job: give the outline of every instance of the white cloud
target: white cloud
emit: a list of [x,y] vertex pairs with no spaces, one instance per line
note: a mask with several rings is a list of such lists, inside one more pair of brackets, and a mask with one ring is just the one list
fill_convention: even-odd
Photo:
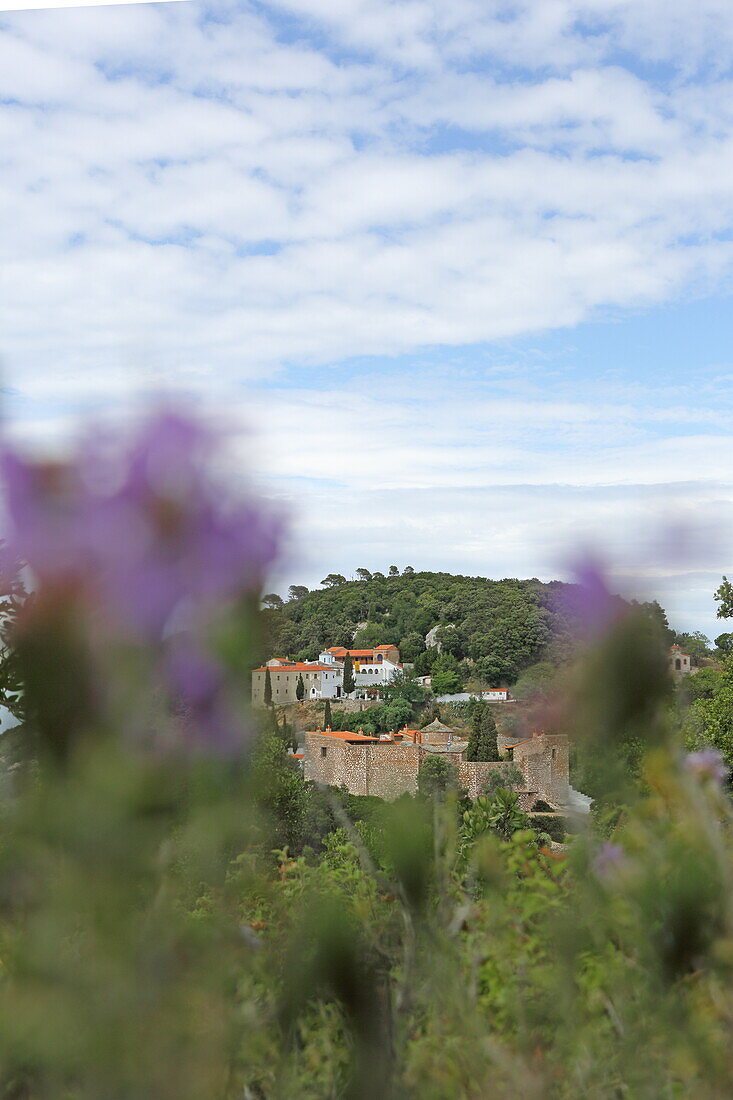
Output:
[[[564,540],[611,531],[632,542],[655,497],[676,508],[729,513],[731,413],[707,380],[691,391],[670,386],[661,405],[648,393],[563,394],[556,380],[516,378],[488,396],[474,377],[461,386],[431,376],[371,385],[367,366],[360,386],[342,366],[329,390],[312,382],[311,368],[357,356],[401,356],[436,344],[447,350],[578,323],[612,307],[642,307],[729,284],[733,259],[733,112],[727,71],[733,58],[733,6],[718,0],[535,0],[497,3],[492,0],[284,0],[270,5],[175,5],[39,12],[7,16],[0,25],[0,275],[4,370],[27,433],[52,434],[61,416],[86,405],[118,407],[131,389],[153,391],[173,385],[238,410],[245,380],[269,380],[289,362],[302,372],[293,388],[245,404],[263,433],[261,466],[273,491],[301,502],[304,549],[325,561],[338,534],[340,569],[367,551],[390,559],[401,541],[410,557],[476,571],[549,572]],[[282,12],[301,21],[279,27]],[[333,458],[356,451],[358,463]]]

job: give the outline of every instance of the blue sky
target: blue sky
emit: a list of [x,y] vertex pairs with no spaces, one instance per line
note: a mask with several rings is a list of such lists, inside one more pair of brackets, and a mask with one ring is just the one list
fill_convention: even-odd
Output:
[[233,426],[232,470],[254,479],[293,516],[288,560],[272,583],[317,583],[327,572],[408,564],[493,576],[557,576],[587,546],[602,552],[621,591],[662,599],[678,627],[718,633],[711,593],[731,563],[732,504],[733,6],[723,0],[394,0],[294,0],[203,4],[187,2],[0,14],[0,346],[9,430],[30,445],[58,447],[84,416],[115,418],[144,395],[182,391]]

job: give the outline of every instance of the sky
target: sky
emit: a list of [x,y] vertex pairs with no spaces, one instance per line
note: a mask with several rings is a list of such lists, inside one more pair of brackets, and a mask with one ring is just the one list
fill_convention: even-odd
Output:
[[0,14],[0,367],[6,432],[31,447],[61,447],[82,419],[105,423],[139,400],[172,391],[221,416],[233,431],[232,473],[254,480],[292,518],[287,555],[271,586],[316,585],[328,573],[406,565],[493,577],[564,577],[576,557],[591,549],[608,561],[613,588],[662,601],[677,629],[721,633],[712,594],[723,572],[733,572],[733,5],[723,0],[269,0],[213,3],[180,2]]

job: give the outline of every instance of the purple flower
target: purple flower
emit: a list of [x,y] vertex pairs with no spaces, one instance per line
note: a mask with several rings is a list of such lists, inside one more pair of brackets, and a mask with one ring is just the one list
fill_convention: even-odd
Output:
[[719,785],[728,777],[729,770],[720,751],[711,746],[701,750],[689,753],[684,760],[686,769],[703,779],[708,779]]
[[221,665],[197,645],[190,635],[176,635],[170,642],[163,669],[167,689],[180,722],[185,743],[192,749],[213,749],[219,754],[235,754],[245,748],[246,730],[234,704],[230,702],[225,673]]
[[576,584],[580,586],[579,598],[573,604],[588,632],[592,635],[602,634],[618,615],[618,600],[610,593],[605,580],[605,570],[600,560],[589,553],[574,564],[571,571]]
[[592,864],[593,870],[597,877],[603,881],[607,881],[624,866],[626,859],[624,851],[619,845],[606,841],[600,848],[596,854]]
[[76,460],[64,465],[36,464],[7,451],[2,461],[11,524],[10,551],[29,564],[41,583],[74,582],[92,590],[99,610],[131,633],[159,639],[173,611],[184,601],[204,608],[235,599],[259,586],[278,549],[282,523],[247,493],[236,499],[224,484],[214,482],[208,472],[218,449],[213,435],[188,416],[164,411],[145,424],[123,460],[105,450],[99,441],[82,446]]
[[[62,605],[86,630],[89,648],[107,675],[114,675],[119,642],[143,646],[154,684],[163,684],[179,722],[183,743],[225,751],[243,747],[245,738],[226,670],[206,651],[203,642],[223,615],[261,587],[266,570],[278,552],[282,526],[280,519],[249,492],[213,476],[212,467],[219,459],[219,437],[192,417],[165,410],[146,420],[125,451],[98,437],[84,442],[70,461],[53,464],[35,462],[7,450],[0,460],[5,485],[10,531],[2,560],[26,562],[34,574],[38,608]],[[189,634],[165,638],[183,616],[189,625]]]

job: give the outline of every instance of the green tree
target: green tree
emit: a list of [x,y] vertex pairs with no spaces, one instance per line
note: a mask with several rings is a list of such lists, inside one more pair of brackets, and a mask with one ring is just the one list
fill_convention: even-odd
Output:
[[358,568],[355,572],[358,579],[362,581],[370,581],[373,579],[372,574],[370,571],[364,568]]
[[333,728],[333,722],[330,699],[326,699],[324,708],[323,727],[325,729]]
[[395,565],[390,565],[388,573],[390,577],[395,577],[399,576],[399,568]]
[[656,600],[652,601],[647,601],[637,605],[635,600],[631,604],[638,606],[644,614],[651,622],[658,631],[661,637],[663,644],[668,646],[674,643],[675,633],[670,627],[666,613],[659,603]]
[[300,674],[297,681],[296,690],[296,698],[298,701],[302,701],[305,695],[305,686],[302,674]]
[[265,705],[269,707],[272,703],[272,686],[270,670],[268,666],[265,671],[264,700]]
[[512,690],[514,697],[522,701],[534,698],[546,698],[552,689],[556,674],[556,669],[549,661],[537,663],[524,671],[517,680]]
[[400,640],[399,645],[401,660],[407,662],[413,662],[418,655],[424,651],[426,647],[423,634],[418,631],[411,631]]
[[356,686],[354,677],[353,666],[353,661],[351,655],[347,653],[344,661],[343,680],[343,692],[348,696],[354,692]]
[[500,760],[497,743],[497,727],[491,711],[485,702],[479,702],[473,709],[471,721],[471,728],[466,755],[469,761],[496,761]]
[[719,603],[717,614],[717,618],[729,618],[733,617],[733,581],[731,581],[724,575],[721,583],[714,595],[714,599]]
[[711,655],[710,648],[710,639],[700,631],[696,631],[692,633],[677,633],[675,636],[675,644],[679,645],[684,651],[697,658],[709,657]]
[[391,681],[380,686],[380,699],[387,701],[393,699],[401,699],[409,701],[412,706],[424,702],[428,695],[426,688],[421,684],[415,673],[402,671],[397,673]]
[[309,589],[306,586],[290,585],[288,591],[289,600],[294,601],[300,600],[309,593]]
[[281,610],[285,604],[283,600],[277,593],[270,593],[262,597],[262,603],[268,608],[274,610]]
[[353,643],[354,648],[373,648],[390,640],[385,638],[385,631],[384,627],[376,623],[367,622],[367,624],[354,636]]
[[298,744],[293,725],[288,722],[286,713],[283,712],[281,725],[278,730],[279,735],[286,748],[296,753]]
[[455,766],[439,754],[428,753],[419,768],[417,778],[418,790],[422,795],[430,797],[442,797],[448,790],[457,788],[458,782],[458,774]]
[[730,655],[733,651],[733,633],[723,633],[714,639],[716,647],[725,655]]
[[[692,731],[697,745],[711,744],[722,752],[729,766],[733,766],[733,655],[726,658],[716,686],[708,697],[699,699],[690,707],[687,723],[687,729]],[[696,681],[709,670],[702,670],[688,679]]]
[[288,755],[284,741],[279,734],[265,732],[260,737],[255,749],[252,762],[253,788],[257,793],[257,801],[269,817],[273,830],[273,844],[281,848],[287,846],[292,853],[298,853],[302,847],[304,836],[304,820],[308,796],[308,789],[295,761]]
[[324,578],[321,582],[322,585],[327,588],[333,588],[346,583],[346,579],[343,575],[332,573]]
[[461,686],[461,682],[459,674],[452,671],[446,670],[433,673],[431,683],[432,691],[436,695],[454,694],[460,692]]

